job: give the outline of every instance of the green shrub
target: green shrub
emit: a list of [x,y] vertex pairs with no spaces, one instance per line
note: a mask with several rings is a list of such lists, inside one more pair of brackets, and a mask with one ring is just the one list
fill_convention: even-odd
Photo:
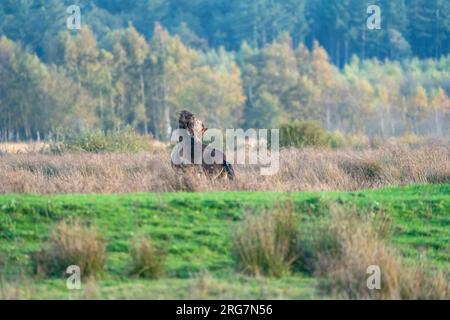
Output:
[[232,235],[232,241],[234,249],[234,254],[242,271],[257,276],[264,275],[280,277],[289,273],[294,262],[297,244],[299,219],[289,207],[272,212],[268,212],[258,215],[251,214],[247,215],[241,225],[234,229]]
[[330,145],[330,136],[327,132],[318,122],[312,121],[294,121],[293,123],[285,124],[280,127],[280,146],[289,147],[287,146],[300,147],[305,147],[309,146],[320,147],[325,147]]
[[313,224],[305,224],[301,229],[299,235],[295,264],[294,265],[295,270],[313,275],[316,270],[319,254],[326,252],[330,254],[333,253],[339,254],[340,250],[340,245],[336,236],[330,232],[330,224],[328,220],[320,219]]
[[13,219],[10,215],[0,212],[0,239],[6,239],[10,240],[15,238],[16,232],[16,226]]
[[370,147],[370,140],[365,134],[361,133],[357,133],[353,134],[347,135],[347,141],[349,146],[353,149],[358,150],[369,149]]
[[426,142],[426,137],[415,135],[417,134],[411,133],[407,133],[397,138],[397,142],[401,145],[408,145],[409,147],[416,148],[421,146],[425,144]]
[[61,138],[51,144],[50,148],[53,153],[61,153],[67,151],[80,151],[96,153],[109,152],[122,152],[133,153],[150,150],[152,145],[150,137],[142,136],[138,134],[131,128],[124,128],[126,129],[117,130],[109,132],[105,132],[97,129],[93,130],[88,130],[81,133],[64,133]]
[[340,149],[345,148],[347,144],[345,135],[342,132],[338,131],[337,131],[330,134],[330,139],[329,143],[331,148],[334,149]]
[[145,237],[140,237],[133,240],[131,247],[132,267],[132,273],[140,277],[151,278],[157,278],[161,277],[164,273],[164,269],[165,255],[162,251],[157,249],[154,244],[149,238]]

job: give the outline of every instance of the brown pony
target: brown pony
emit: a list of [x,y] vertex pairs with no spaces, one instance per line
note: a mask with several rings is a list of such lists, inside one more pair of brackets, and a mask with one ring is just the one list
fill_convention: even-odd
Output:
[[[211,147],[203,143],[203,135],[207,129],[201,120],[198,119],[189,111],[184,110],[180,112],[179,119],[179,128],[187,130],[191,141],[191,155],[190,164],[176,165],[172,163],[172,166],[177,169],[181,168],[184,172],[186,168],[199,167],[208,177],[217,178],[227,178],[231,180],[235,179],[235,173],[233,167],[226,159],[225,154],[219,150]],[[200,150],[200,146],[203,154],[205,151],[213,157],[221,155],[223,160],[222,163],[207,164],[202,161],[201,165],[194,164],[194,150],[196,149]],[[180,142],[182,141],[182,137],[180,137]]]

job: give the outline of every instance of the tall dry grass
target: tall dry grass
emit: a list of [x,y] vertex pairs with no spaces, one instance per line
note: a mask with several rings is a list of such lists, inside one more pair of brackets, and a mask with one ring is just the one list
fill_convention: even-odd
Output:
[[166,256],[165,253],[158,249],[150,238],[142,236],[133,240],[131,244],[131,248],[130,252],[132,259],[132,273],[139,277],[152,278],[157,278],[161,277],[164,273],[164,265]]
[[35,153],[40,152],[48,148],[48,143],[44,142],[0,142],[0,154],[24,154]]
[[278,208],[274,211],[257,214],[247,214],[243,222],[232,230],[232,241],[234,254],[242,271],[249,274],[259,276],[265,275],[279,277],[290,273],[292,265],[296,258],[299,218],[293,211],[291,206]]
[[[250,214],[233,230],[231,238],[236,259],[243,272],[258,276],[262,275],[280,277],[295,271],[306,271],[317,276],[319,291],[326,296],[347,299],[450,299],[450,282],[447,273],[430,266],[424,258],[417,262],[406,261],[390,241],[392,233],[390,218],[385,213],[369,214],[362,214],[355,208],[338,206],[331,209],[331,216],[306,228],[300,224],[292,207],[287,207],[280,210],[268,211],[258,215]],[[368,269],[372,266],[377,266],[380,271],[380,287],[373,289],[368,288]]]
[[79,266],[83,276],[95,276],[101,274],[104,268],[106,261],[106,244],[95,228],[85,226],[78,221],[68,223],[61,221],[53,230],[50,238],[41,250],[32,254],[32,259],[35,271],[38,275],[59,276],[64,275],[68,266],[73,265]]
[[170,150],[161,148],[151,153],[129,154],[108,153],[104,154],[93,154],[83,153],[56,155],[48,155],[36,153],[24,154],[5,154],[0,156],[0,193],[20,192],[35,193],[94,193],[188,191],[251,190],[282,191],[329,190],[352,190],[364,188],[375,188],[390,185],[401,185],[413,183],[439,183],[450,182],[450,145],[435,145],[413,148],[402,146],[388,145],[382,148],[357,151],[356,150],[284,149],[280,151],[280,169],[274,176],[261,176],[258,166],[236,166],[237,177],[236,181],[210,180],[200,175],[181,175],[172,168],[170,162]]
[[[325,247],[318,245],[314,257],[314,271],[319,280],[319,289],[328,295],[345,299],[450,299],[450,283],[447,275],[439,270],[433,270],[424,259],[416,263],[406,262],[397,250],[390,245],[386,236],[389,227],[384,223],[361,217],[350,209],[346,212],[340,211],[334,212],[326,235],[322,234],[331,245]],[[380,271],[380,288],[370,290],[367,285],[367,280],[369,276],[367,272],[369,266],[378,266]],[[319,241],[325,242],[319,237]]]

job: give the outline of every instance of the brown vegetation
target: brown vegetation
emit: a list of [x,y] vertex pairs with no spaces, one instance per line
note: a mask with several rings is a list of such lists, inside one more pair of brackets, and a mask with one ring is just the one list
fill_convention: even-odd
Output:
[[[419,261],[406,261],[397,250],[389,243],[391,232],[391,221],[382,211],[377,214],[361,215],[356,208],[344,207],[332,207],[332,216],[307,228],[301,225],[293,206],[257,215],[247,215],[241,225],[232,232],[233,247],[242,271],[257,276],[263,275],[279,277],[294,271],[308,271],[318,278],[318,288],[325,296],[348,299],[450,299],[450,284],[448,276],[445,272],[429,265],[424,258]],[[373,272],[369,267],[377,267],[380,273],[379,288],[368,289],[369,277]]]
[[258,166],[236,166],[236,181],[218,181],[192,175],[184,175],[180,177],[170,164],[170,151],[161,147],[150,153],[127,154],[107,153],[101,154],[79,153],[64,153],[60,155],[47,155],[39,153],[19,154],[4,154],[0,156],[0,193],[22,192],[51,194],[52,193],[91,193],[191,191],[238,190],[295,191],[316,190],[353,190],[363,188],[375,188],[390,185],[401,185],[413,183],[442,183],[450,181],[450,146],[437,144],[415,148],[395,145],[387,145],[377,149],[356,150],[282,149],[280,156],[280,170],[274,176],[261,176]]
[[258,215],[252,214],[247,215],[243,223],[232,232],[232,238],[234,253],[241,269],[246,273],[254,275],[266,275],[278,277],[289,274],[291,267],[295,260],[298,232],[299,218],[294,213],[291,206],[287,207],[278,208],[273,212],[267,212]]
[[[380,229],[380,225],[368,220],[366,221],[350,210],[350,212],[336,212],[328,228],[327,240],[333,238],[335,247],[331,250],[318,250],[314,267],[316,275],[322,279],[318,285],[326,294],[345,299],[448,299],[450,295],[450,284],[447,276],[443,271],[432,270],[425,260],[413,263],[406,263],[399,253],[392,247],[388,243],[383,237],[385,226]],[[371,290],[367,286],[367,268],[373,265],[378,266],[380,273],[380,288]]]
[[94,276],[100,274],[103,270],[106,260],[106,249],[105,242],[94,228],[84,226],[78,221],[69,224],[62,220],[59,225],[54,229],[51,237],[42,250],[33,254],[32,258],[37,275],[54,275],[59,276],[64,275],[68,266],[73,265],[79,266],[83,276],[88,275]]

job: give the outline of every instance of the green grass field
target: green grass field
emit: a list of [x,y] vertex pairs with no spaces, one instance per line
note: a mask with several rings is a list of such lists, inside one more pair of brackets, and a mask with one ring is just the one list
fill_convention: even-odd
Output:
[[[315,289],[315,280],[311,275],[299,273],[281,279],[257,278],[242,275],[238,272],[231,252],[230,231],[246,212],[260,212],[283,201],[290,201],[301,216],[301,223],[310,224],[328,215],[330,206],[338,204],[348,208],[357,207],[360,212],[385,212],[392,219],[393,233],[393,243],[407,259],[416,260],[423,254],[433,266],[450,271],[450,184],[442,185],[429,185],[350,192],[271,193],[267,192],[182,193],[94,195],[24,195],[12,194],[0,196],[0,263],[3,291],[21,298],[151,298],[280,298],[295,299],[320,298]],[[107,262],[105,271],[101,279],[94,281],[82,280],[83,286],[81,291],[70,291],[65,288],[65,278],[37,279],[31,274],[29,254],[38,250],[49,236],[50,230],[60,219],[77,218],[95,225],[107,241]],[[130,260],[129,249],[130,239],[139,234],[149,234],[157,245],[167,251],[166,276],[158,280],[141,280],[129,274]]]

